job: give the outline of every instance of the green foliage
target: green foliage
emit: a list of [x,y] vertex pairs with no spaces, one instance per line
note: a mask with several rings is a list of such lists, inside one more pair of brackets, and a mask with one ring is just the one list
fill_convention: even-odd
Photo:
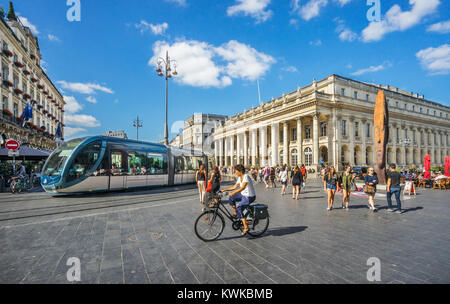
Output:
[[4,19],[5,17],[5,13],[3,7],[0,6],[0,18]]

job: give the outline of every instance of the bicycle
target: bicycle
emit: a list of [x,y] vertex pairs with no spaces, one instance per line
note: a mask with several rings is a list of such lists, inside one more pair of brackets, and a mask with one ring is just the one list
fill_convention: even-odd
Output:
[[11,192],[12,194],[19,193],[25,190],[26,191],[31,190],[32,186],[28,177],[14,176],[10,178],[10,186]]
[[[195,222],[195,232],[198,238],[205,242],[210,242],[218,239],[223,232],[225,225],[225,221],[224,216],[231,221],[233,230],[238,231],[238,230],[243,231],[244,227],[243,226],[242,220],[236,218],[232,214],[224,205],[222,201],[223,196],[220,192],[219,194],[213,194],[208,207],[210,209],[205,211],[199,216]],[[244,208],[243,213],[249,229],[248,234],[253,237],[259,237],[265,233],[269,226],[269,218],[270,218],[267,205],[255,204],[250,204]]]

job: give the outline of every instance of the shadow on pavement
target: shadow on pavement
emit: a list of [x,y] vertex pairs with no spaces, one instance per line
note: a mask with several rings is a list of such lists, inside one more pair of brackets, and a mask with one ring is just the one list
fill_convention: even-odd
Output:
[[309,227],[305,226],[294,226],[292,227],[284,227],[269,229],[268,230],[262,237],[271,235],[274,236],[282,236],[296,233],[301,232],[307,229]]

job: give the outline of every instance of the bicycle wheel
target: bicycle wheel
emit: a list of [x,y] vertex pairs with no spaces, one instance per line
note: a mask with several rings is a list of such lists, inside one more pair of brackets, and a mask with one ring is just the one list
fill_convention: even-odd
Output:
[[223,231],[225,226],[225,222],[223,216],[219,213],[215,213],[217,212],[211,210],[203,213],[198,217],[195,223],[195,232],[198,238],[205,242],[210,242],[215,240],[220,237]]
[[264,234],[267,230],[269,226],[269,215],[266,219],[254,220],[250,223],[248,223],[249,229],[248,234],[253,237],[258,237]]

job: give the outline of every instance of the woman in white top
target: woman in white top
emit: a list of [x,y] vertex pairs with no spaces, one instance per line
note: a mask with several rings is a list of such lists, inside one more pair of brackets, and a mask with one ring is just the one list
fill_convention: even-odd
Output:
[[284,165],[281,170],[279,174],[279,178],[281,182],[282,186],[281,193],[281,195],[285,195],[286,193],[286,188],[288,181],[288,171],[286,165]]
[[242,235],[246,235],[249,229],[248,228],[247,223],[243,215],[243,211],[249,204],[253,203],[256,199],[256,195],[252,181],[250,177],[245,173],[245,169],[243,165],[237,165],[235,168],[235,173],[238,178],[237,183],[233,186],[229,188],[223,190],[220,192],[232,191],[229,195],[229,200],[230,204],[233,208],[235,217],[242,220],[244,228]]

